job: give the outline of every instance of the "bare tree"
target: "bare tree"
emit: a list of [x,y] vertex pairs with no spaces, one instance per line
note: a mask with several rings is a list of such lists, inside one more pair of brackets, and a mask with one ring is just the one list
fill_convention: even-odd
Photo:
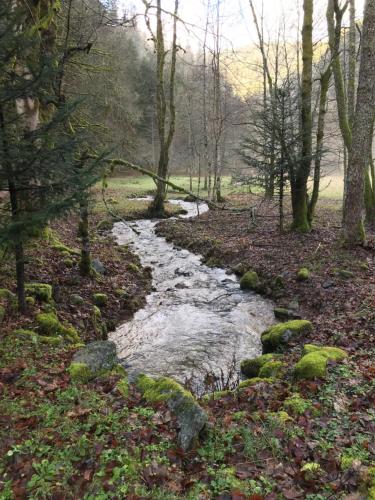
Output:
[[356,107],[353,124],[353,131],[349,155],[346,196],[344,200],[343,219],[343,237],[346,244],[353,245],[365,243],[366,239],[363,221],[364,189],[365,172],[368,162],[369,152],[371,147],[375,109],[375,0],[366,0],[364,13],[360,65]]
[[[175,97],[175,83],[177,52],[177,25],[179,1],[175,0],[173,16],[173,27],[172,42],[170,52],[171,57],[168,81],[168,88],[166,88],[165,77],[166,58],[167,52],[165,46],[164,32],[162,16],[163,11],[161,3],[161,0],[157,0],[156,13],[156,34],[153,32],[148,14],[151,7],[151,3],[143,0],[146,10],[145,20],[156,51],[157,80],[156,83],[156,104],[158,128],[159,140],[159,147],[158,176],[163,179],[167,179],[169,162],[169,153],[175,131],[176,116]],[[154,199],[149,208],[150,214],[154,216],[164,216],[164,204],[166,196],[166,186],[165,182],[157,181],[157,187]]]

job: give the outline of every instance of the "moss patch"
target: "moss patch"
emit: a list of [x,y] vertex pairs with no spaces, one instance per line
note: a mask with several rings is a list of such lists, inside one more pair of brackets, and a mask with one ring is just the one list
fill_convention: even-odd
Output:
[[303,350],[303,354],[308,354],[314,352],[318,352],[326,357],[331,360],[338,361],[345,359],[348,355],[346,351],[342,349],[336,347],[326,346],[318,346],[311,344],[306,344]]
[[288,344],[289,340],[296,336],[308,333],[312,331],[313,327],[310,321],[304,320],[292,320],[287,322],[274,325],[262,333],[261,338],[264,353],[272,352],[282,346]]
[[312,352],[302,357],[300,361],[295,365],[295,374],[297,378],[310,379],[317,377],[320,378],[325,377],[328,360],[328,358],[322,355],[318,352]]
[[71,363],[68,369],[71,379],[75,382],[86,382],[93,378],[95,376],[94,375],[89,368],[85,363],[78,363],[75,362]]
[[93,300],[94,304],[98,307],[104,307],[108,302],[108,297],[106,294],[102,293],[97,293],[93,294]]
[[37,315],[36,320],[38,325],[39,331],[42,335],[51,336],[57,336],[59,335],[65,337],[69,342],[76,343],[80,342],[80,338],[76,329],[72,326],[68,324],[62,324],[57,317],[52,311],[47,313],[41,313]]
[[27,294],[33,297],[41,302],[50,302],[52,299],[52,286],[48,284],[42,283],[29,283],[25,285],[25,290]]
[[246,376],[250,378],[258,376],[261,368],[268,362],[276,359],[282,356],[274,353],[270,353],[258,357],[254,359],[247,359],[242,361],[240,367],[242,373]]
[[0,305],[0,325],[4,319],[6,311],[4,307]]
[[301,397],[300,393],[293,393],[290,397],[285,400],[283,406],[287,412],[291,413],[295,415],[302,415],[308,410],[312,409],[312,402],[308,401]]
[[310,277],[310,270],[304,267],[302,268],[300,268],[297,273],[297,280],[300,281],[307,281]]
[[273,383],[274,381],[274,379],[272,378],[268,378],[254,377],[240,383],[238,387],[238,389],[242,389],[255,385],[259,383]]
[[260,283],[259,278],[256,272],[254,271],[247,271],[242,277],[240,281],[240,285],[241,289],[246,290],[258,290]]
[[286,366],[283,362],[279,361],[268,361],[268,362],[264,364],[260,370],[259,375],[260,378],[280,378],[285,370]]

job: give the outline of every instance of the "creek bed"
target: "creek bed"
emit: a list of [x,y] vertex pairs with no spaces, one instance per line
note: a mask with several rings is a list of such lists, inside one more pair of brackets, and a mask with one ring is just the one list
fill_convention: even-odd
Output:
[[[139,220],[126,223],[116,223],[112,231],[119,245],[127,245],[139,255],[142,265],[152,267],[153,291],[147,298],[146,306],[137,312],[132,320],[121,325],[109,336],[117,345],[118,354],[131,377],[139,373],[145,373],[152,376],[170,376],[181,382],[193,378],[195,384],[202,385],[207,373],[212,372],[219,376],[222,370],[225,378],[236,361],[237,369],[241,359],[258,356],[261,352],[260,333],[275,321],[272,302],[252,292],[242,292],[237,277],[219,268],[211,268],[203,264],[200,256],[176,247],[154,233],[158,220]],[[197,204],[180,200],[169,201],[180,206],[188,212],[180,218],[197,217]],[[209,209],[204,203],[198,206],[201,214]]]

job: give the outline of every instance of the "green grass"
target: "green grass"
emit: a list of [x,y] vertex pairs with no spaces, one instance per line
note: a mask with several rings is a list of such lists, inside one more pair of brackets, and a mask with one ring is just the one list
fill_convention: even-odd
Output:
[[[108,191],[120,191],[124,197],[135,196],[144,196],[153,192],[155,188],[155,183],[150,177],[144,176],[129,176],[125,177],[115,177],[108,180]],[[343,196],[343,177],[340,175],[332,175],[330,176],[324,176],[321,181],[320,198],[324,199],[341,200]],[[225,197],[231,194],[248,193],[248,186],[231,185],[231,176],[224,176],[222,179],[222,193]],[[187,190],[190,190],[190,180],[188,176],[175,175],[170,177],[170,181],[178,185]],[[184,197],[183,193],[176,192],[169,188],[169,197],[177,198]],[[198,178],[194,177],[192,182],[193,192],[197,192],[198,188]],[[203,179],[201,179],[200,192],[203,198],[208,194],[203,189]],[[252,188],[252,192],[259,192],[259,188]],[[312,187],[312,180],[309,184],[310,191]]]

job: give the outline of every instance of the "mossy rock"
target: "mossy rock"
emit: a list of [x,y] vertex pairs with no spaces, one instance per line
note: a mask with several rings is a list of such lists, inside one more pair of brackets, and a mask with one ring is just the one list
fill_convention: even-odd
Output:
[[313,406],[311,402],[306,400],[298,393],[294,393],[284,401],[283,406],[286,411],[295,415],[303,415],[306,411],[310,410]]
[[106,306],[108,302],[108,298],[107,294],[101,293],[96,293],[94,294],[93,295],[93,300],[94,304],[98,307],[102,307]]
[[259,376],[259,372],[263,365],[270,361],[275,360],[282,355],[271,353],[269,354],[265,354],[256,358],[252,359],[247,359],[242,361],[240,367],[241,371],[245,376],[250,378]]
[[247,264],[241,262],[236,265],[232,267],[232,271],[238,276],[242,276],[248,271],[249,267]]
[[35,305],[36,301],[35,297],[29,296],[27,296],[26,299],[26,304],[31,307]]
[[69,259],[64,259],[64,261],[63,261],[66,267],[71,268],[73,267],[75,263],[74,262],[73,260],[68,258]]
[[196,442],[200,433],[207,422],[207,415],[195,400],[191,393],[183,388],[182,386],[172,379],[164,377],[155,380],[145,375],[140,375],[137,379],[136,386],[142,393],[144,398],[150,402],[156,402],[165,401],[172,413],[176,416],[178,425],[180,429],[178,440],[182,449],[186,451],[192,448]]
[[259,289],[260,283],[258,275],[255,271],[247,271],[242,277],[240,281],[240,285],[241,289],[246,290],[252,290],[256,291]]
[[288,345],[289,341],[297,336],[299,336],[311,332],[313,328],[312,323],[306,320],[292,320],[287,322],[274,325],[262,333],[261,338],[264,353],[268,353],[273,352]]
[[328,359],[336,361],[341,361],[347,357],[348,353],[344,350],[336,347],[328,346],[319,346],[311,344],[305,344],[303,350],[303,354],[305,355],[313,352],[317,352],[327,357]]
[[[69,370],[72,380],[85,382],[99,376],[112,371],[117,367],[118,363],[116,352],[116,347],[113,342],[105,341],[96,341],[88,344],[74,354]],[[120,374],[123,376],[124,372],[121,366],[122,370]]]
[[33,297],[39,301],[42,302],[48,303],[52,301],[52,286],[48,284],[42,283],[29,283],[25,285],[25,290],[27,294]]
[[295,312],[289,309],[281,307],[278,307],[274,308],[274,314],[276,318],[277,319],[281,321],[288,321],[294,319],[301,319],[300,315],[299,315]]
[[73,305],[77,306],[82,305],[84,304],[84,300],[80,295],[76,294],[72,294],[70,297],[70,303]]
[[305,281],[309,280],[310,276],[310,270],[305,267],[303,267],[299,269],[297,273],[297,280],[300,281]]
[[80,338],[78,334],[76,329],[71,325],[67,324],[62,324],[57,317],[53,312],[49,312],[45,313],[41,313],[36,316],[36,321],[38,325],[39,332],[43,335],[48,336],[62,336],[72,343],[76,343],[80,342]]
[[254,377],[247,380],[243,381],[239,384],[238,389],[242,389],[253,386],[259,383],[266,383],[270,384],[274,382],[275,380],[272,378],[268,378]]
[[264,364],[261,368],[259,372],[259,377],[262,378],[281,378],[282,374],[285,372],[286,366],[284,362],[278,361],[272,360],[274,361],[269,361]]

